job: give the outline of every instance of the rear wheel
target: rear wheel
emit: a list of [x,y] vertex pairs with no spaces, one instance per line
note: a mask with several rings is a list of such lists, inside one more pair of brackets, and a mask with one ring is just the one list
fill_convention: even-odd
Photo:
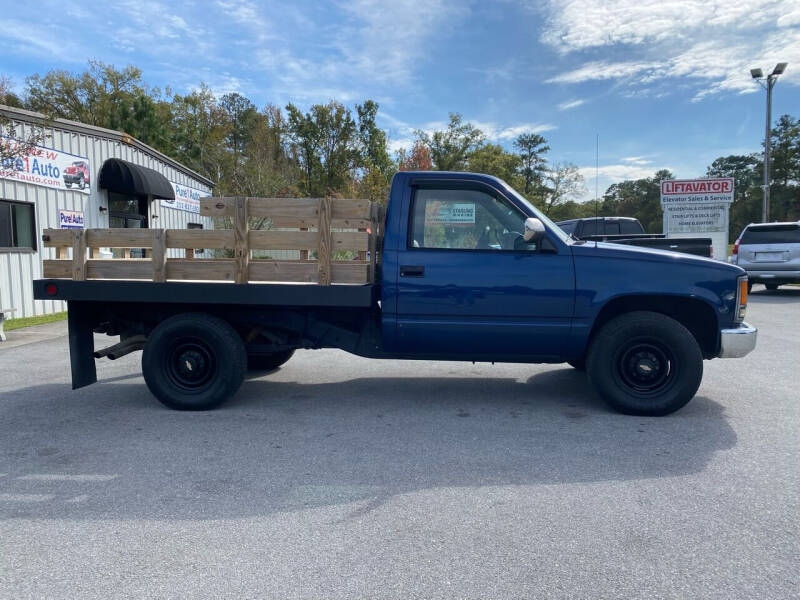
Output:
[[658,313],[644,312],[633,312],[615,318],[603,326],[592,341],[587,360],[587,369],[590,380],[609,405],[620,412],[628,414],[656,416],[669,414],[681,408],[692,399],[702,381],[703,359],[699,345],[690,331],[674,319]]
[[216,317],[200,313],[186,313],[169,318],[157,326],[148,338],[142,356],[143,374],[148,387],[155,397],[166,406],[178,410],[209,410],[219,406],[236,392],[244,379],[247,357],[242,339],[228,323]]
[[279,367],[288,361],[294,355],[295,349],[268,354],[247,354],[247,366],[248,370],[263,371],[273,370]]
[[779,286],[779,284],[769,283],[767,284],[765,284],[766,289],[772,291],[777,290]]

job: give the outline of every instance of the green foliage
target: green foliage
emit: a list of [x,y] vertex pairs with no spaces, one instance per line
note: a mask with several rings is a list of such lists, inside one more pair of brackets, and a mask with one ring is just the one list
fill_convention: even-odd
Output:
[[546,159],[544,156],[550,149],[545,138],[539,134],[531,133],[524,133],[517,137],[514,143],[514,147],[518,150],[521,162],[521,172],[524,182],[523,193],[528,195],[541,189],[544,172],[546,164]]
[[449,125],[446,130],[436,130],[431,135],[421,130],[415,131],[418,141],[429,149],[434,169],[446,171],[463,171],[468,163],[470,154],[484,143],[486,136],[482,131],[470,123],[464,123],[461,115],[457,113],[449,113]]

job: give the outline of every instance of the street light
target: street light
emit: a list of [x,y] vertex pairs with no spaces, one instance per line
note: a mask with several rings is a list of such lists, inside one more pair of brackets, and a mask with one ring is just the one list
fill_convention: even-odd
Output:
[[784,62],[777,64],[771,73],[765,77],[761,68],[751,69],[750,73],[752,78],[762,84],[767,91],[766,116],[766,124],[764,148],[764,174],[762,216],[762,222],[768,222],[769,217],[770,183],[769,171],[770,167],[770,138],[772,90],[779,75],[783,74],[788,63]]

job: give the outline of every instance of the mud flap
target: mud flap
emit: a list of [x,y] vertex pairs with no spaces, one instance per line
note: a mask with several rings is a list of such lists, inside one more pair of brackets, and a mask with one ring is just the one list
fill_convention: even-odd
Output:
[[77,389],[95,383],[97,379],[95,361],[93,354],[94,350],[94,342],[93,331],[94,323],[92,318],[96,309],[92,308],[92,303],[75,301],[68,301],[68,328],[72,381],[72,389]]

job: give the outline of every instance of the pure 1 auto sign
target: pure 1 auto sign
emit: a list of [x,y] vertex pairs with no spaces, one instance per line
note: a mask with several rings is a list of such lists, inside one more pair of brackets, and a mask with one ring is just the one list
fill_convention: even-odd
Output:
[[715,257],[724,259],[727,255],[729,209],[734,197],[734,182],[732,178],[706,178],[687,180],[665,180],[661,182],[661,204],[664,214],[663,218],[664,230],[668,237],[690,237],[706,235],[712,239]]
[[59,190],[70,190],[89,195],[92,179],[88,158],[41,146],[27,147],[24,152],[17,152],[21,142],[12,138],[1,136],[0,143],[11,157],[4,158],[0,166],[0,179],[14,180]]

